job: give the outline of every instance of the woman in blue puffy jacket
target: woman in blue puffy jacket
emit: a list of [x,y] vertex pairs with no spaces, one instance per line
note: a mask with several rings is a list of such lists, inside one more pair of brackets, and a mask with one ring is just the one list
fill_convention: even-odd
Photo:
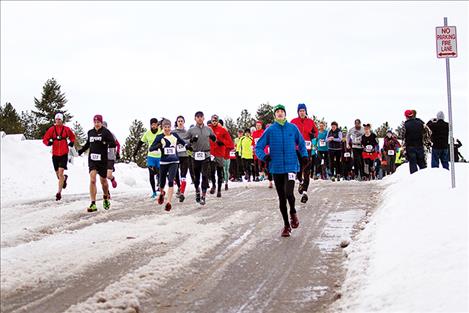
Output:
[[[294,190],[296,174],[300,171],[300,166],[296,150],[297,146],[301,157],[301,161],[306,164],[308,161],[308,156],[304,140],[297,127],[286,120],[286,114],[285,107],[280,104],[274,107],[275,122],[263,133],[256,146],[256,154],[259,159],[267,163],[269,172],[273,177],[279,199],[279,204],[284,223],[284,228],[282,232],[282,237],[289,237],[291,233],[291,228],[297,228],[299,224],[297,213],[295,209],[295,203]],[[270,148],[270,153],[266,154],[263,150],[267,144]],[[288,217],[287,200],[290,207],[290,222]]]

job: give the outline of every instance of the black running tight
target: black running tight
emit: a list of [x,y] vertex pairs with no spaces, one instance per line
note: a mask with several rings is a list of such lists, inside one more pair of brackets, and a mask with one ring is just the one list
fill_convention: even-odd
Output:
[[283,219],[285,227],[290,227],[287,205],[287,200],[290,207],[290,214],[296,213],[295,206],[294,188],[295,184],[296,172],[295,174],[291,174],[293,179],[289,179],[289,174],[273,174],[273,178],[276,188],[279,199],[279,205],[280,209]]

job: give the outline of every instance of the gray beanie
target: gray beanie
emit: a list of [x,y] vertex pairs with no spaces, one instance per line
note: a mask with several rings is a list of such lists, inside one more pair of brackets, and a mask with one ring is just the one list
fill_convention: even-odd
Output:
[[444,120],[444,113],[441,111],[440,110],[437,114],[437,120]]

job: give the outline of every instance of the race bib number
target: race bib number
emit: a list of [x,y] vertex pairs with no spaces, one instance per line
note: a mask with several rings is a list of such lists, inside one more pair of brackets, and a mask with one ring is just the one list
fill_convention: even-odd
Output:
[[200,161],[206,160],[205,159],[205,152],[199,151],[200,152],[195,152],[194,157],[195,160]]
[[296,174],[294,173],[288,173],[288,180],[291,181],[293,180],[293,182],[296,178]]
[[356,144],[360,144],[361,142],[361,137],[353,137],[353,143]]
[[388,150],[388,155],[391,156],[395,155],[395,151],[393,150]]
[[176,153],[176,148],[174,147],[165,147],[164,149],[164,153],[167,155],[175,155]]
[[305,141],[305,143],[306,149],[311,150],[312,144],[312,142],[310,141]]
[[345,152],[344,155],[344,157],[349,158],[347,157],[351,157],[351,153],[349,152]]
[[178,144],[177,147],[177,151],[180,152],[184,152],[186,151],[186,147],[184,145],[180,144]]
[[326,143],[324,139],[320,139],[319,146],[322,147],[326,146]]
[[372,152],[373,150],[373,146],[371,145],[367,145],[365,148],[366,152]]
[[212,161],[216,158],[212,155],[210,157],[211,162]]
[[255,145],[257,145],[257,143],[259,140],[259,138],[255,138],[254,141]]
[[234,151],[230,151],[230,157],[235,157],[236,156],[236,152]]
[[92,161],[101,161],[101,154],[97,154],[93,153],[89,155],[91,156],[90,157]]

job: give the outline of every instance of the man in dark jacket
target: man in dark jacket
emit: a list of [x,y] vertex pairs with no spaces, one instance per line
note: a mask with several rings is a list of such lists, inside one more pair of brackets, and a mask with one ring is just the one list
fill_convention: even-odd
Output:
[[437,118],[430,120],[427,124],[431,131],[432,151],[432,159],[431,164],[432,168],[438,168],[440,160],[444,169],[449,169],[449,147],[448,143],[449,129],[449,124],[444,121],[444,113],[441,111],[437,113]]
[[405,113],[406,121],[403,128],[404,137],[404,144],[410,171],[411,174],[417,171],[427,167],[425,156],[424,147],[424,143],[425,123],[419,119],[415,119],[415,114],[413,110],[406,110]]

